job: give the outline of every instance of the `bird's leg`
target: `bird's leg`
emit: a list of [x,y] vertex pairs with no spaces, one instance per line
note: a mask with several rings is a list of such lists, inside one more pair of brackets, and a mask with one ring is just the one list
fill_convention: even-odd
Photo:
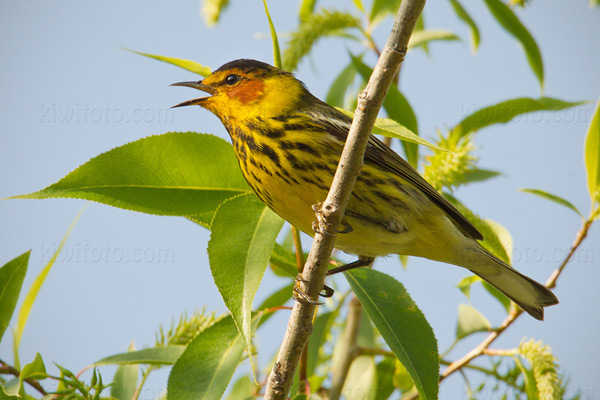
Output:
[[339,267],[334,268],[328,271],[327,276],[330,276],[342,272],[357,268],[368,266],[372,264],[375,259],[374,257],[359,256],[358,260],[348,264],[343,265]]
[[[303,279],[301,274],[298,274],[295,279],[295,283],[294,285],[292,298],[296,301],[303,303],[307,303],[317,305],[323,305],[323,303],[313,300],[299,287],[299,283],[302,282],[306,283],[308,281]],[[326,285],[324,285],[323,289],[324,293],[320,293],[320,296],[327,298],[332,297],[334,293],[335,293],[333,289]]]

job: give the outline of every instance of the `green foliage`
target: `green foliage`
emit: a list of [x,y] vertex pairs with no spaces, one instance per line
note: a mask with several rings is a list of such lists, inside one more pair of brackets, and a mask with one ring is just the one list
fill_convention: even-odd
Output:
[[599,100],[596,107],[592,120],[588,129],[585,145],[585,160],[588,182],[588,187],[591,199],[600,205],[600,100]]
[[[192,340],[174,365],[169,376],[167,392],[167,399],[186,400],[211,399],[218,399],[222,397],[233,375],[244,350],[244,340],[239,334],[233,319],[229,315],[203,331]],[[254,321],[255,325],[260,318],[256,317]]]
[[523,192],[533,194],[551,201],[557,204],[559,204],[573,211],[578,214],[583,220],[584,218],[580,211],[570,202],[566,200],[559,196],[551,194],[541,190],[537,189],[519,189]]
[[279,43],[276,30],[270,15],[268,7],[266,0],[263,0],[265,11],[268,21],[271,37],[272,38],[273,54],[274,66],[278,68],[283,68],[281,56]]
[[544,82],[544,67],[540,50],[534,38],[510,8],[500,0],[484,0],[488,8],[492,14],[504,29],[518,40],[526,53],[527,59],[532,70],[536,76],[543,92]]
[[421,30],[416,32],[412,35],[408,44],[408,49],[412,49],[418,47],[422,47],[427,44],[433,41],[460,41],[460,38],[450,31],[444,30],[438,29],[440,30]]
[[[387,344],[406,368],[417,388],[422,399],[436,399],[438,392],[438,382],[439,368],[437,344],[433,331],[423,315],[404,288],[402,284],[391,277],[380,272],[365,268],[350,271],[344,273],[354,292]],[[410,331],[410,335],[400,334]]]
[[93,370],[92,376],[89,384],[87,384],[69,370],[57,364],[61,374],[59,378],[55,378],[59,381],[59,385],[57,389],[53,394],[59,397],[57,398],[84,400],[100,400],[102,392],[110,385],[104,385],[100,372],[95,367]]
[[[139,372],[139,366],[136,364],[123,364],[118,367],[113,379],[113,383],[110,388],[111,397],[118,399],[132,399],[136,391]],[[130,352],[136,350],[132,342],[128,350]]]
[[128,49],[123,49],[133,53],[170,64],[181,68],[197,74],[203,77],[207,77],[211,73],[211,69],[198,63],[194,61],[164,56],[146,53],[136,51]]
[[4,333],[8,326],[16,306],[26,273],[30,254],[30,250],[16,258],[3,265],[0,269],[0,341]]
[[252,302],[257,291],[269,261],[277,237],[283,225],[283,220],[267,207],[252,194],[247,194],[230,199],[219,206],[211,225],[211,237],[208,247],[208,251],[212,274],[215,282],[242,336],[249,354],[251,354],[251,314]]
[[337,11],[330,11],[322,9],[319,13],[313,14],[302,21],[297,31],[293,32],[283,56],[283,63],[284,69],[291,71],[295,70],[301,59],[307,55],[318,40],[323,37],[332,35],[353,28],[360,28],[360,22],[353,14]]
[[458,317],[456,329],[456,336],[459,340],[477,332],[486,332],[490,330],[491,326],[489,320],[476,309],[473,306],[465,304],[459,304],[458,309]]
[[464,23],[468,25],[470,29],[472,54],[476,54],[480,41],[480,33],[479,29],[477,25],[473,19],[467,11],[458,0],[449,0],[456,14]]

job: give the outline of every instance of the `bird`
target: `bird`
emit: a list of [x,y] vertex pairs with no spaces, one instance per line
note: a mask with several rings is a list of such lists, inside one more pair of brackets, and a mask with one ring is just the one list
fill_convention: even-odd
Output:
[[[260,200],[286,221],[309,235],[314,236],[313,223],[316,217],[312,206],[326,199],[353,119],[314,96],[293,74],[260,61],[249,59],[239,59],[224,64],[202,80],[172,84],[201,90],[208,95],[180,103],[172,107],[197,105],[211,112],[218,117],[228,132],[243,176]],[[359,257],[356,262],[338,268],[336,272],[372,264],[376,257],[394,254],[421,257],[466,268],[496,288],[534,318],[543,321],[544,307],[558,304],[558,299],[547,287],[524,275],[488,251],[479,242],[484,238],[473,224],[436,190],[406,161],[372,134],[371,134],[365,153],[363,165],[348,202],[340,232],[335,240],[335,248]]]

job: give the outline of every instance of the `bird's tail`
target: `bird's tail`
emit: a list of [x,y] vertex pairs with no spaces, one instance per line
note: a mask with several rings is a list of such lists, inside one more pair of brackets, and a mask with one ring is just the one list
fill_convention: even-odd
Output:
[[539,320],[543,320],[544,312],[543,308],[547,306],[558,304],[558,300],[554,294],[545,286],[522,274],[481,247],[484,257],[477,257],[479,262],[472,262],[467,268],[500,291],[533,317]]

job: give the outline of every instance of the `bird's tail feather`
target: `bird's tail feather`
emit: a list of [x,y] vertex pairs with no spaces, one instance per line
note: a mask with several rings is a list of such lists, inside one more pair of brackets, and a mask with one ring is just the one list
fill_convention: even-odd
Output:
[[486,256],[486,261],[477,265],[473,265],[467,266],[469,270],[489,283],[504,294],[530,315],[539,320],[543,320],[544,312],[543,308],[547,306],[558,304],[558,299],[547,287],[524,275],[514,269],[494,256],[486,250],[482,248]]

